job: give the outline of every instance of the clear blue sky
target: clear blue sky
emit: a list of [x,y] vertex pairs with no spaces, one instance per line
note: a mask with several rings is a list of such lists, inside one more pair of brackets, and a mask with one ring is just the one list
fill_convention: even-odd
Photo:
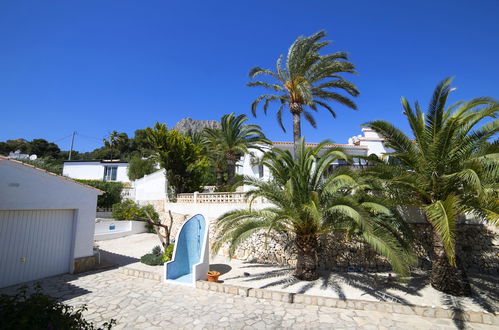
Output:
[[[101,139],[113,130],[127,132],[131,137],[135,129],[151,126],[155,121],[166,122],[171,128],[180,118],[217,119],[229,112],[250,114],[250,104],[261,90],[246,87],[248,71],[254,66],[272,67],[280,54],[284,53],[297,36],[325,29],[333,42],[328,51],[348,51],[360,74],[349,78],[357,85],[362,94],[357,98],[358,112],[338,106],[338,117],[334,120],[325,110],[317,114],[318,130],[303,122],[303,133],[311,143],[327,138],[343,144],[349,137],[360,133],[359,125],[369,120],[387,119],[407,130],[399,101],[401,96],[420,100],[425,106],[435,85],[446,76],[456,76],[453,100],[484,96],[499,97],[499,0],[411,1],[252,1],[94,0],[76,1],[60,0],[42,1],[2,0],[0,4],[0,110],[1,118],[0,141],[17,138],[42,138],[58,143],[62,149],[68,149],[72,130],[80,133],[75,142],[75,150],[88,151],[101,146]],[[289,131],[282,133],[271,110],[266,117],[262,112],[250,122],[260,124],[271,139],[290,141],[292,137],[290,116],[283,118]]]

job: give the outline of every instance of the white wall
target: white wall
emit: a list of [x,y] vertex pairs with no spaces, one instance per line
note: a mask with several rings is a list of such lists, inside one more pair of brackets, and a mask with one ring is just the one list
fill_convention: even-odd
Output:
[[147,175],[140,179],[134,181],[135,197],[135,201],[160,200],[166,199],[167,185],[165,172],[164,168],[151,174]]
[[76,217],[74,254],[74,258],[93,256],[93,240],[97,198],[99,191],[68,180],[18,163],[6,160],[0,158],[0,210],[74,209]]
[[[237,164],[236,171],[237,174],[257,178],[268,181],[271,177],[270,171],[265,166],[263,169],[263,177],[260,177],[259,169],[258,166],[252,166],[252,159],[258,159],[263,156],[263,152],[257,150],[253,150],[252,154],[245,154]],[[352,156],[368,156],[368,147],[364,146],[344,145],[335,145],[343,149],[346,154]],[[278,142],[273,145],[273,148],[279,148],[277,149],[292,151],[293,147],[293,143],[286,143]],[[251,186],[244,185],[242,190],[247,191],[251,189]],[[339,163],[336,160],[334,163],[335,164]]]
[[[94,235],[95,241],[112,239],[131,235],[141,233],[147,232],[146,222],[140,221],[120,220],[116,220],[96,219],[95,228],[95,237]],[[110,229],[114,227],[114,229]]]
[[75,179],[99,180],[103,180],[104,176],[104,170],[105,166],[117,166],[117,176],[116,181],[123,182],[131,182],[127,175],[128,163],[123,163],[103,162],[97,161],[95,162],[65,162],[63,168],[63,175]]
[[384,138],[377,133],[373,130],[369,128],[363,128],[362,131],[365,135],[360,135],[353,137],[349,139],[349,144],[353,145],[353,141],[356,140],[363,146],[367,146],[367,155],[374,154],[381,158],[384,154],[394,151],[384,146]]

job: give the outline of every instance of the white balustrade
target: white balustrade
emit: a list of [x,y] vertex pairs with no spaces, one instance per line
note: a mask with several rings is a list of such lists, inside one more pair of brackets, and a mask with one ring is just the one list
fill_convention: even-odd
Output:
[[[229,192],[207,193],[199,193],[182,193],[177,195],[177,203],[213,204],[241,203],[249,203],[251,199],[245,193],[241,192]],[[253,200],[253,203],[260,203],[263,201],[259,198]]]

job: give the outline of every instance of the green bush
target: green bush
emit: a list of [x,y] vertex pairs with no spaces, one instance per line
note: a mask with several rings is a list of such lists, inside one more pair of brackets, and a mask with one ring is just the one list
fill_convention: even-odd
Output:
[[167,262],[171,260],[174,248],[174,244],[171,244],[166,247],[165,252],[162,256],[162,260],[163,262]]
[[102,195],[98,196],[97,207],[102,208],[111,208],[115,204],[121,202],[121,193],[124,187],[123,183],[119,182],[114,182],[94,180],[75,180],[81,183],[91,186],[104,191],[105,193]]
[[146,205],[148,206],[141,207],[131,200],[125,200],[124,202],[113,204],[113,210],[112,215],[114,219],[119,220],[135,220],[138,218],[146,218],[148,213],[154,222],[159,222],[159,215],[154,209],[151,205]]
[[28,286],[22,286],[15,295],[0,294],[0,328],[5,329],[111,329],[117,322],[113,319],[97,328],[92,322],[88,322],[82,317],[82,313],[87,309],[85,305],[77,309],[71,306],[63,304],[52,297],[42,293],[41,286],[37,283],[34,287],[34,293],[28,295]]
[[153,248],[151,253],[145,255],[141,257],[140,261],[145,264],[153,266],[162,265],[163,265],[164,262],[162,260],[164,254],[163,253],[162,248],[158,245]]
[[128,172],[128,176],[130,180],[136,180],[141,178],[156,171],[157,170],[155,166],[156,162],[152,159],[144,159],[140,156],[133,156],[129,161]]

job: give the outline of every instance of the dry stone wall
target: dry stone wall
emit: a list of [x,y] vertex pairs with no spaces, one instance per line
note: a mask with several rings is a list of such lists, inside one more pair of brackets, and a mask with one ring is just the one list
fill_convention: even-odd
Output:
[[[348,270],[380,271],[391,269],[386,259],[378,254],[359,238],[355,237],[348,239],[344,233],[338,232],[326,235],[320,239],[318,252],[319,266],[322,269],[343,271]],[[457,247],[456,253],[466,270],[496,275],[499,275],[499,231],[496,227],[479,224],[458,224]],[[233,256],[238,259],[262,263],[272,263],[286,265],[296,265],[296,251],[293,241],[293,237],[289,234],[278,234],[268,238],[263,230],[254,234],[238,247]],[[431,227],[426,223],[422,223],[421,215],[416,214],[413,209],[407,215],[413,218],[419,218],[412,224],[414,231],[414,250],[418,258],[418,268],[429,269],[431,265]],[[160,215],[162,222],[168,224],[170,220],[164,201],[150,201],[145,203],[152,205]],[[190,217],[190,215],[171,212],[174,218],[171,237],[174,238],[182,223]],[[210,241],[213,242],[215,230],[215,219],[208,218],[210,231]],[[220,253],[228,255],[228,247],[224,246]]]

